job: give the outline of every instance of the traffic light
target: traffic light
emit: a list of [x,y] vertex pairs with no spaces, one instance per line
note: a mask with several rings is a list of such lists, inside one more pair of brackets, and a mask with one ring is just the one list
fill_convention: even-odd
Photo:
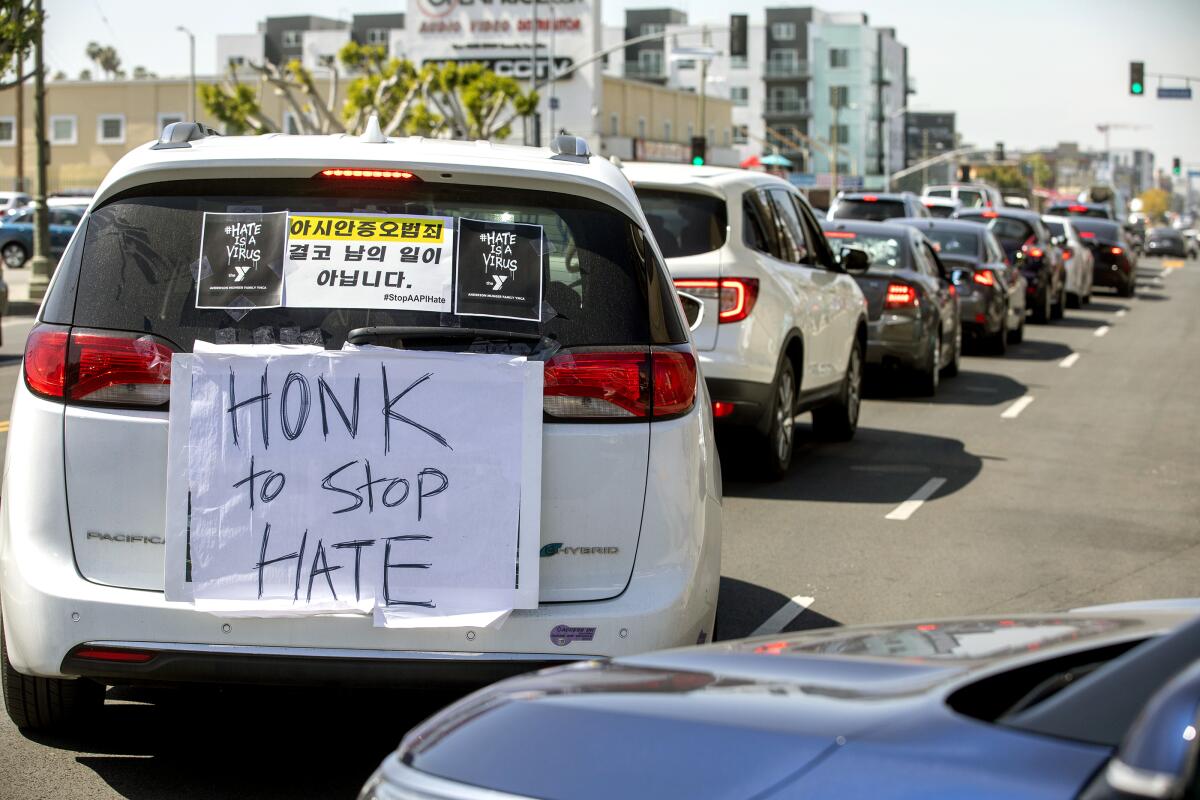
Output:
[[996,142],[995,147],[995,160],[1001,162],[1005,161],[1005,148],[1003,142]]
[[1130,69],[1129,90],[1131,95],[1144,95],[1145,91],[1144,76],[1144,62],[1130,62]]
[[730,38],[729,53],[731,57],[745,57],[749,54],[747,50],[748,28],[748,15],[742,14],[731,14],[730,19]]
[[695,166],[701,166],[705,164],[706,158],[706,137],[702,136],[693,136],[691,140],[691,152],[692,156],[691,163]]
[[1181,175],[1181,160],[1178,156],[1172,159],[1172,174],[1176,176]]

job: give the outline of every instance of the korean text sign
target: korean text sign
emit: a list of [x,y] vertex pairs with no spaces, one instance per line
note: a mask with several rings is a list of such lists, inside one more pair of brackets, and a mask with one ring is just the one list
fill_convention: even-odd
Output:
[[168,515],[168,600],[192,600],[201,609],[263,615],[374,612],[378,624],[394,625],[537,606],[541,439],[541,364],[499,355],[430,353],[373,348],[337,352],[283,345],[218,347],[198,345],[195,353],[175,356],[172,381]]

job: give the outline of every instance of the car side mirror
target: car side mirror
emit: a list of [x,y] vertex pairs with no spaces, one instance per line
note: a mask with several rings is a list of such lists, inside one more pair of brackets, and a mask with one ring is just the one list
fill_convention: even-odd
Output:
[[841,265],[848,273],[865,272],[869,270],[871,263],[871,259],[865,250],[855,247],[847,247],[842,249],[841,254]]

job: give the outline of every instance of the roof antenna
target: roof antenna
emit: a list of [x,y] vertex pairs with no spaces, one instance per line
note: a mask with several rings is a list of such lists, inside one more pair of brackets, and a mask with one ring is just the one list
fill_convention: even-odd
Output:
[[382,132],[377,114],[372,113],[368,120],[364,131],[359,138],[360,141],[366,143],[387,143],[388,139]]

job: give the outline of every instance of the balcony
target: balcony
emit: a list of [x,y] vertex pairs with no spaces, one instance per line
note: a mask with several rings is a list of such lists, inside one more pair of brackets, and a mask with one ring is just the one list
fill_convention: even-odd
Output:
[[809,63],[805,61],[768,61],[763,65],[764,76],[768,79],[806,79],[812,76]]
[[665,65],[661,63],[656,64],[654,63],[644,64],[637,62],[625,62],[624,67],[624,77],[628,79],[650,81],[661,81],[666,79],[666,74]]
[[811,113],[807,99],[803,98],[789,99],[767,98],[764,107],[764,116],[769,118],[776,117],[809,117]]

